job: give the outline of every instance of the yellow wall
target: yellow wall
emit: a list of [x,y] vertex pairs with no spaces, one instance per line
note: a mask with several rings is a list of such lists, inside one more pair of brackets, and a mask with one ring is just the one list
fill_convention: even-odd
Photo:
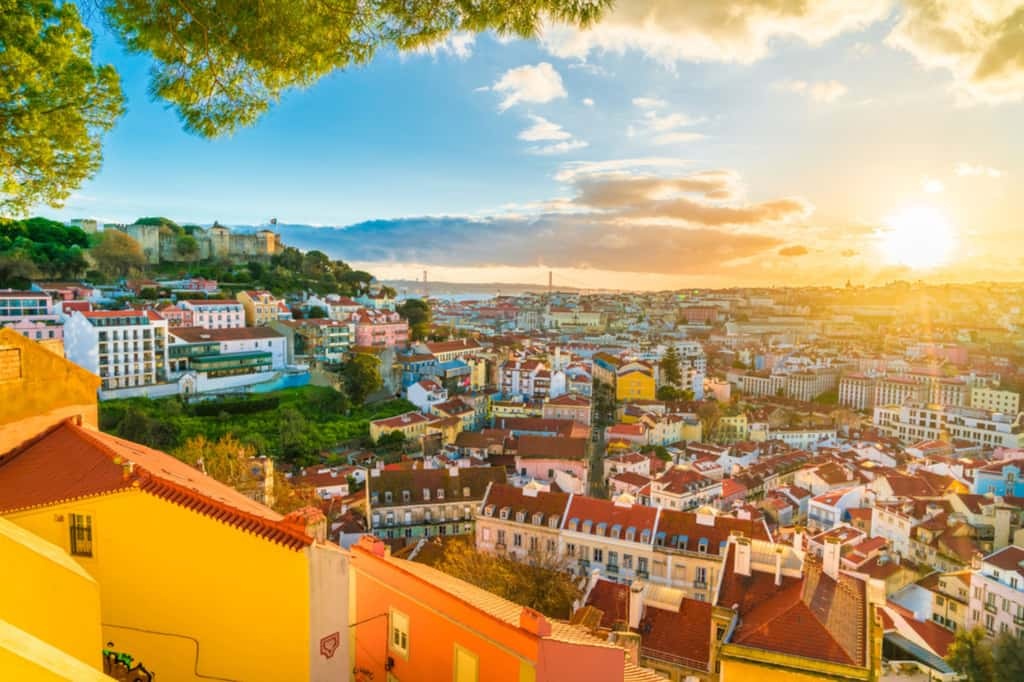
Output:
[[[199,640],[199,674],[241,680],[296,680],[309,678],[310,643],[309,576],[306,553],[286,548],[151,495],[132,490],[7,516],[10,520],[66,550],[69,543],[67,520],[69,512],[89,514],[93,516],[93,557],[74,557],[100,583],[104,642],[113,642],[113,649],[133,656],[161,679],[180,681],[200,680],[194,674],[196,645],[189,637]],[[116,626],[126,626],[154,632],[148,633]]]
[[97,422],[97,393],[101,380],[96,376],[9,329],[0,329],[0,454],[37,434],[53,424],[70,417],[82,415],[86,423],[95,426]]
[[111,678],[96,669],[69,655],[48,643],[21,630],[0,618],[0,679],[21,682],[50,682],[74,680],[76,682],[110,682]]
[[31,636],[39,639],[97,670],[102,670],[102,651],[104,643],[101,631],[100,591],[96,581],[61,548],[0,517],[0,618]]
[[616,395],[618,400],[654,400],[656,392],[655,382],[652,376],[639,372],[631,372],[618,376],[616,384]]

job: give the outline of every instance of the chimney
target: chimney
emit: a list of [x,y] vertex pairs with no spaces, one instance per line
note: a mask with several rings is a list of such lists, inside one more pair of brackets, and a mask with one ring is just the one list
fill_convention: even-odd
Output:
[[629,593],[629,628],[639,628],[643,613],[643,595],[645,588],[645,583],[640,580],[635,580],[630,584]]
[[751,547],[750,540],[742,535],[742,533],[738,533],[733,536],[735,554],[734,567],[735,571],[738,575],[751,576]]
[[803,541],[804,527],[801,525],[794,526],[793,539],[793,548],[798,552],[803,552]]
[[459,467],[456,465],[448,467],[448,472],[450,477],[459,477]]
[[550,636],[552,630],[550,622],[540,613],[524,606],[520,614],[519,625],[520,628],[540,637],[545,637]]
[[775,586],[777,587],[781,586],[782,582],[783,547],[776,547],[775,568]]
[[825,542],[823,560],[823,569],[826,574],[834,580],[838,580],[840,561],[840,543],[838,539],[833,537],[828,537]]

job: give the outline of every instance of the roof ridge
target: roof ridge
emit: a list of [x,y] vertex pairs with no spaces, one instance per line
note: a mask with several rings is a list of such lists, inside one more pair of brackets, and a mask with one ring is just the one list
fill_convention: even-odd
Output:
[[0,454],[0,467],[11,461],[37,443],[58,430],[62,427],[69,424],[74,421],[77,417],[68,417],[49,426],[6,451]]

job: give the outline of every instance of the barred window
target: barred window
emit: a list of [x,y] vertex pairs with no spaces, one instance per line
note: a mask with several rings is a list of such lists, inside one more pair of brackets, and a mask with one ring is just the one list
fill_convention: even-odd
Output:
[[70,532],[70,554],[77,556],[81,556],[92,557],[92,523],[91,516],[79,514],[69,514],[70,520],[69,526]]

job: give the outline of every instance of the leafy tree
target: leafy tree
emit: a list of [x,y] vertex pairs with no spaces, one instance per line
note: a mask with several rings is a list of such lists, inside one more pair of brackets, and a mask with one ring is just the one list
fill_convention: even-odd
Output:
[[198,241],[192,236],[187,234],[183,234],[177,238],[175,246],[177,254],[185,260],[190,261],[196,258],[199,254],[199,246]]
[[177,234],[184,234],[184,229],[174,221],[165,217],[140,217],[135,222],[136,225],[151,225],[165,227],[169,228],[172,233]]
[[702,431],[705,440],[709,439],[714,432],[721,418],[721,409],[716,401],[704,401],[697,409],[697,414],[702,426]]
[[58,208],[75,188],[97,171],[102,160],[101,134],[111,128],[122,111],[123,99],[117,75],[112,66],[97,66],[92,63],[91,33],[83,26],[75,3],[50,0],[0,0],[0,156],[0,214],[22,214],[41,201]]
[[595,424],[600,427],[607,426],[615,421],[616,413],[616,398],[611,386],[603,382],[595,381],[593,388],[593,411]]
[[383,383],[380,373],[380,363],[379,359],[371,355],[361,353],[356,355],[345,364],[342,373],[348,395],[357,406],[363,404],[368,396],[382,387]]
[[432,323],[432,311],[428,303],[420,299],[407,299],[396,307],[396,312],[409,323],[411,340],[417,341],[425,339],[429,335]]
[[688,401],[693,399],[693,392],[685,389],[680,389],[670,385],[662,385],[657,389],[656,394],[657,401],[671,402]]
[[21,251],[12,251],[5,253],[0,253],[0,287],[26,288],[31,280],[39,275],[39,270],[28,253]]
[[145,265],[146,259],[141,246],[135,239],[116,229],[108,229],[103,231],[100,241],[90,252],[100,269],[109,274],[125,276],[133,269],[140,268]]
[[1006,632],[999,635],[994,642],[993,649],[994,682],[1018,682],[1024,679],[1024,640]]
[[531,552],[523,562],[478,551],[465,541],[453,540],[445,543],[445,551],[436,568],[442,571],[516,603],[534,609],[552,618],[569,618],[574,602],[580,597],[581,591],[572,575],[568,571],[568,565],[564,557],[544,552]]
[[192,466],[200,468],[208,475],[226,484],[236,488],[252,479],[249,459],[255,455],[254,449],[249,445],[244,444],[229,433],[216,441],[209,440],[203,435],[198,435],[187,440],[185,444],[170,453],[174,456]]
[[680,357],[677,349],[674,345],[670,345],[659,362],[660,376],[662,384],[674,387],[679,387],[682,382],[682,376],[680,364]]
[[306,317],[309,319],[322,319],[327,317],[327,311],[323,307],[317,306],[311,306],[308,311]]
[[377,447],[392,451],[400,450],[406,442],[406,438],[403,432],[399,430],[395,430],[381,435],[377,440],[375,444]]
[[105,0],[107,15],[130,51],[149,54],[155,60],[150,91],[173,104],[188,130],[207,136],[220,135],[252,123],[289,89],[308,87],[330,72],[370,62],[379,48],[393,47],[403,51],[436,44],[454,31],[494,31],[503,36],[533,37],[544,19],[587,25],[599,17],[611,0],[489,0],[481,3],[462,0],[421,0],[357,2],[353,0],[325,3],[314,0],[269,0],[255,5],[247,0],[213,0],[185,5],[167,0]]
[[397,297],[397,292],[394,288],[385,285],[380,287],[379,294],[382,296],[393,299]]
[[296,409],[292,407],[281,409],[279,414],[278,427],[281,452],[286,459],[294,461],[306,456],[311,448],[309,443],[307,422],[304,416]]
[[953,669],[964,677],[967,682],[992,682],[994,674],[992,649],[986,639],[986,633],[981,627],[968,630],[962,629],[957,631],[953,642],[948,649],[946,660]]

